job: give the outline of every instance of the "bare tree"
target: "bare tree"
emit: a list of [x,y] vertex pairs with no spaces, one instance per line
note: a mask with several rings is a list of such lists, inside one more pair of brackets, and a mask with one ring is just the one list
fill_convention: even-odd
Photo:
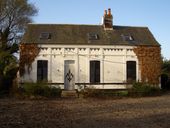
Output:
[[13,55],[14,52],[18,51],[18,42],[19,44],[21,38],[28,23],[32,22],[32,16],[34,16],[37,14],[37,10],[35,6],[32,4],[27,1],[29,0],[0,0],[0,89],[3,87],[9,86],[12,84],[12,80],[15,78],[18,66],[17,65],[17,60]]
[[33,4],[29,3],[28,4],[28,0],[0,0],[0,44],[2,50],[6,50],[8,49],[13,45],[11,44],[17,43],[18,40],[22,35],[24,31],[27,24],[28,23],[32,22],[32,16],[33,16],[37,14],[37,10],[35,6]]

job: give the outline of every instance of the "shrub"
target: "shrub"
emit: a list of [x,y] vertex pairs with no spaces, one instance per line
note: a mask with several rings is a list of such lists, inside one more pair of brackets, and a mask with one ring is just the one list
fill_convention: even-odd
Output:
[[51,97],[61,97],[61,89],[59,88],[51,87],[44,83],[26,83],[22,85],[22,92],[27,96],[42,96],[50,98]]
[[161,92],[159,88],[153,87],[150,85],[146,83],[142,83],[138,82],[139,83],[134,83],[132,88],[127,92],[129,92],[129,96],[136,96],[134,97],[139,96],[151,96],[160,95],[160,91]]
[[8,96],[8,91],[0,89],[0,98],[3,98]]
[[99,97],[100,94],[101,96],[101,91],[99,89],[91,88],[85,88],[85,89],[80,91],[80,94],[84,95],[82,96],[85,97]]
[[88,98],[86,97],[101,98],[119,98],[123,97],[128,96],[128,91],[126,90],[121,90],[107,89],[99,89],[91,88],[87,88],[83,90],[80,92],[80,96],[82,93],[83,97]]

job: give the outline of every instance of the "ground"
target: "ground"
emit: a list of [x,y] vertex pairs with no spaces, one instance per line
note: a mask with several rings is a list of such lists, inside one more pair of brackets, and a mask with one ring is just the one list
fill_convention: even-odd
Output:
[[65,99],[41,100],[21,100],[12,98],[0,99],[0,127],[3,128],[170,128],[170,94],[160,96],[156,97],[134,98],[112,99],[84,99],[80,98],[70,99],[69,98]]

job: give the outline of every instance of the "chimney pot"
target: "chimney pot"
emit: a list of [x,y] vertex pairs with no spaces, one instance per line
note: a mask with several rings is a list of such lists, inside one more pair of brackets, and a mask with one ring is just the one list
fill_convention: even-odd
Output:
[[108,16],[111,16],[111,9],[109,7],[108,12]]
[[104,16],[108,15],[107,14],[107,10],[104,11]]

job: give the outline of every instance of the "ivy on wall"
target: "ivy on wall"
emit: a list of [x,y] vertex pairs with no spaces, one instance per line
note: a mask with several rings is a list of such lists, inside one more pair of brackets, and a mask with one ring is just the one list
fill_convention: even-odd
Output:
[[161,50],[159,46],[155,47],[149,46],[151,47],[145,46],[137,46],[137,47],[133,49],[138,58],[139,62],[139,69],[141,72],[141,80],[142,82],[146,82],[152,85],[156,85],[155,86],[159,84],[159,78],[161,74],[161,65],[162,61],[161,56]]
[[[38,44],[33,44],[33,43],[31,44],[20,44],[19,48],[20,50],[20,63],[19,61],[20,67],[19,65],[20,76],[23,76],[25,72],[25,69],[26,71],[27,69],[28,73],[30,72],[32,63],[35,59],[39,53],[40,51],[37,45]],[[28,66],[27,67],[27,68],[24,67]]]

